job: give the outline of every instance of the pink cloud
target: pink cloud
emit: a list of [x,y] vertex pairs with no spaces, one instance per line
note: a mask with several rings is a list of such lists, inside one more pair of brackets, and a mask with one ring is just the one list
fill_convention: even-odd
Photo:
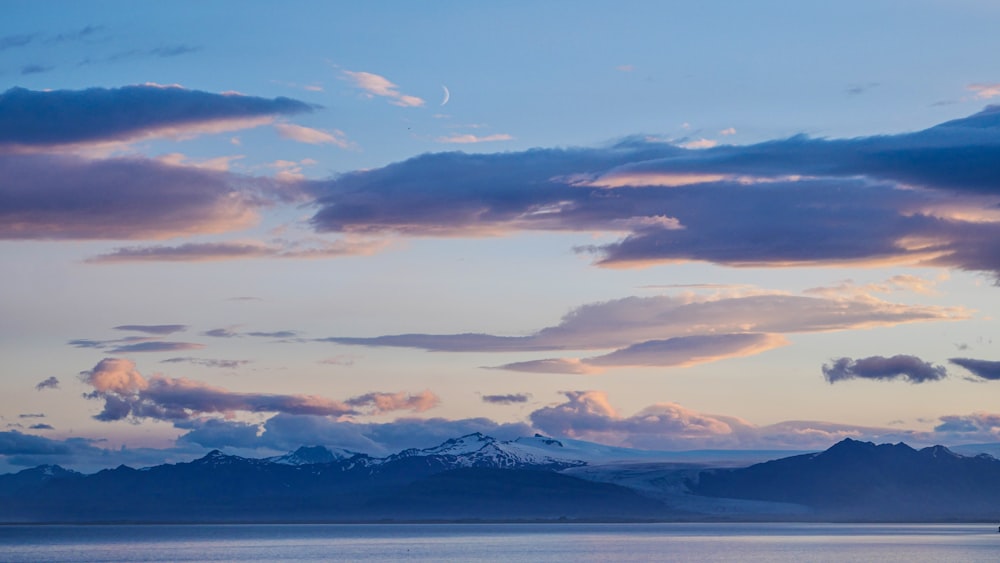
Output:
[[148,418],[163,420],[185,420],[205,414],[228,414],[241,411],[254,413],[273,412],[302,415],[332,416],[337,417],[367,413],[375,414],[398,410],[424,411],[438,405],[439,398],[428,390],[411,396],[401,393],[371,393],[342,401],[338,401],[313,395],[299,395],[235,392],[184,378],[171,378],[155,375],[147,379],[140,374],[131,360],[106,357],[92,369],[81,374],[81,380],[95,388],[87,397],[104,400],[104,409],[94,418],[105,421]]
[[471,144],[487,142],[509,141],[514,138],[508,134],[495,134],[483,136],[478,136],[471,134],[457,134],[449,136],[436,138],[437,142],[443,143],[462,144]]
[[369,97],[376,96],[389,98],[389,103],[403,107],[417,107],[425,105],[425,101],[421,98],[400,93],[396,85],[384,77],[376,74],[365,72],[344,70],[341,75],[353,82],[355,86],[366,92]]
[[346,136],[341,130],[334,130],[330,132],[287,123],[279,123],[274,126],[281,137],[303,143],[312,144],[331,144],[338,147],[346,149],[353,146],[351,142],[347,140]]

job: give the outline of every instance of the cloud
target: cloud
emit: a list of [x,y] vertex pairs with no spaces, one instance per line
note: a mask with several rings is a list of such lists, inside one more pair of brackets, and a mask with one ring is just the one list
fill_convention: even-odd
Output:
[[22,88],[12,88],[0,95],[0,150],[30,149],[113,141],[125,141],[154,137],[176,137],[201,133],[226,131],[254,126],[269,122],[276,116],[311,112],[317,107],[289,98],[268,99],[243,95],[221,94],[156,85],[136,85],[117,88],[92,88],[84,90],[33,91]]
[[27,75],[38,74],[52,71],[55,67],[37,64],[29,64],[21,67],[20,72],[21,76]]
[[484,418],[475,418],[451,420],[440,418],[419,419],[415,418],[401,418],[394,421],[381,423],[365,423],[322,416],[277,414],[258,426],[238,421],[219,421],[210,423],[209,431],[192,431],[180,437],[179,441],[196,443],[211,448],[231,447],[264,448],[279,451],[291,451],[303,445],[322,445],[382,456],[395,453],[408,448],[424,448],[436,446],[449,439],[475,432],[481,432],[501,440],[511,440],[532,434],[532,428],[523,422],[500,423]]
[[760,448],[825,448],[846,437],[869,439],[878,441],[927,440],[927,436],[907,431],[846,425],[815,421],[789,421],[760,427],[738,417],[701,413],[674,403],[656,403],[628,416],[620,413],[611,404],[604,391],[566,391],[564,403],[540,408],[529,415],[534,427],[547,435],[568,437],[608,444],[648,449]]
[[350,148],[354,145],[347,140],[346,136],[341,130],[336,130],[329,132],[291,124],[279,123],[274,126],[281,137],[303,143],[312,144],[330,144],[345,149]]
[[104,408],[93,418],[104,421],[151,419],[173,421],[190,419],[206,414],[227,414],[240,411],[254,413],[280,413],[339,417],[364,413],[376,414],[397,410],[423,411],[434,406],[438,398],[428,391],[413,396],[400,394],[370,393],[341,402],[313,395],[294,395],[234,392],[184,378],[168,378],[158,375],[146,378],[140,374],[131,360],[106,357],[92,369],[81,373],[81,380],[95,389],[84,397],[104,400]]
[[378,412],[385,412],[399,410],[410,410],[416,412],[422,412],[435,407],[440,403],[440,399],[432,392],[426,390],[415,395],[403,393],[369,393],[348,399],[345,403],[354,407],[372,407]]
[[342,76],[354,83],[356,87],[362,89],[370,97],[376,96],[389,98],[389,103],[403,107],[419,107],[424,105],[425,101],[421,98],[400,93],[397,86],[387,79],[379,75],[366,72],[358,72],[343,70]]
[[825,379],[831,383],[852,379],[867,379],[885,381],[901,379],[915,384],[944,379],[948,374],[944,366],[932,364],[912,355],[896,355],[891,357],[875,356],[858,359],[843,357],[832,361],[832,363],[823,365],[822,369]]
[[345,366],[346,367],[353,366],[361,356],[350,354],[342,354],[333,357],[320,360],[319,363],[329,365]]
[[270,244],[253,241],[249,242],[191,243],[172,246],[159,245],[120,247],[111,252],[89,258],[86,262],[96,264],[108,264],[142,262],[202,262],[247,259],[267,259],[271,258],[292,259],[321,259],[372,254],[385,247],[387,243],[381,240],[349,237],[332,241],[309,239],[292,242],[286,241]]
[[26,46],[34,40],[36,36],[35,34],[19,34],[15,35],[9,35],[0,37],[0,51]]
[[494,404],[510,405],[511,404],[526,403],[531,397],[531,393],[519,393],[515,394],[507,394],[485,395],[481,397],[482,401],[487,403]]
[[988,380],[1000,380],[1000,361],[993,361],[965,358],[950,358],[949,362],[964,368],[980,378]]
[[570,358],[539,360],[507,364],[497,368],[506,370],[547,373],[591,374],[600,372],[607,367],[684,367],[734,357],[744,357],[789,344],[782,335],[751,333],[737,334],[712,334],[676,337],[663,340],[655,340],[637,343],[604,355],[581,359]]
[[26,413],[22,414],[19,414],[18,417],[23,419],[26,418],[45,418],[46,415],[41,413]]
[[198,343],[182,342],[154,341],[148,342],[141,342],[130,344],[126,344],[109,349],[108,352],[114,354],[142,353],[149,352],[165,352],[202,349],[206,346]]
[[246,336],[268,338],[278,338],[283,339],[292,338],[298,335],[298,332],[289,330],[265,332],[258,331],[244,332],[239,332],[231,328],[219,328],[206,331],[203,334],[207,336],[219,338],[236,338]]
[[[604,267],[635,267],[697,260],[732,266],[778,267],[782,266],[907,264],[1000,273],[1000,197],[996,192],[1000,171],[992,164],[1000,160],[1000,107],[990,107],[979,113],[912,133],[843,139],[817,139],[801,136],[749,145],[722,145],[694,150],[644,137],[631,137],[604,148],[539,149],[491,154],[440,153],[423,155],[378,168],[344,174],[333,179],[302,184],[316,197],[318,209],[310,221],[319,232],[388,233],[410,236],[495,236],[527,231],[555,231],[620,234],[618,241],[577,247]],[[678,178],[699,178],[698,182],[678,182]]]
[[951,434],[966,440],[974,440],[995,441],[1000,439],[1000,414],[979,412],[968,415],[950,415],[940,417],[941,424],[933,428],[935,432]]
[[442,143],[465,144],[470,144],[488,142],[506,141],[513,140],[512,136],[508,134],[495,134],[483,136],[478,136],[471,134],[456,134],[443,137],[438,137],[435,141]]
[[868,295],[857,295],[845,298],[823,298],[761,292],[757,294],[730,296],[677,296],[631,297],[581,306],[564,316],[560,323],[524,336],[502,336],[478,333],[450,334],[405,334],[370,337],[330,337],[317,340],[341,344],[415,348],[431,351],[469,352],[528,352],[552,350],[618,349],[608,354],[584,359],[563,358],[535,360],[502,365],[502,369],[531,372],[580,374],[597,372],[603,367],[638,366],[681,366],[753,354],[787,344],[782,334],[818,332],[894,325],[911,322],[964,319],[969,317],[969,311],[959,308],[913,306],[887,302]]
[[968,85],[967,89],[975,93],[975,99],[988,99],[1000,96],[1000,83],[977,83]]
[[168,335],[177,332],[181,332],[187,330],[188,326],[180,324],[164,324],[160,325],[121,325],[113,327],[115,330],[126,331],[133,331],[142,332],[155,335]]
[[159,361],[162,363],[188,363],[212,368],[235,369],[252,362],[249,360],[232,360],[208,359],[189,357],[175,357]]
[[55,428],[54,427],[48,424],[42,423],[38,423],[29,426],[29,429],[36,430],[52,430]]
[[7,180],[0,185],[0,239],[154,239],[185,235],[217,233],[245,228],[256,222],[258,210],[284,196],[271,181],[188,167],[180,167],[140,158],[117,158],[94,161],[63,155],[22,154],[14,155],[0,154],[0,175]]
[[41,381],[35,385],[35,389],[39,391],[47,389],[59,389],[60,382],[58,378],[54,376],[51,376]]

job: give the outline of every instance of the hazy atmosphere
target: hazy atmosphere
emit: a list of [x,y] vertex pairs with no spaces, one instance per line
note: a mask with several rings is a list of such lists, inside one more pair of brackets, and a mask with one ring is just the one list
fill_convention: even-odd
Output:
[[1000,3],[973,1],[733,2],[701,2],[49,2],[5,1],[0,20],[0,330],[0,473],[51,462],[81,470],[187,461],[212,449],[259,458],[314,444],[382,455],[478,431],[503,440],[538,434],[644,449],[824,449],[844,438],[923,445],[1000,443],[1000,341],[994,343],[1000,294],[1000,104]]

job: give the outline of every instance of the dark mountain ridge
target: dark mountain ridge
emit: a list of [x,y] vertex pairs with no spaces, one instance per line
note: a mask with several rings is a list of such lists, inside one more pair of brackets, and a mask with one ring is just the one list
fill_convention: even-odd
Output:
[[822,452],[792,456],[736,469],[706,469],[693,464],[607,457],[606,447],[575,441],[570,448],[557,440],[539,436],[504,442],[477,433],[446,441],[433,448],[405,450],[382,458],[310,445],[285,455],[261,459],[228,455],[216,450],[194,461],[135,469],[123,465],[87,476],[55,466],[41,466],[0,477],[0,522],[258,522],[546,519],[627,520],[1000,521],[1000,461],[988,455],[962,456],[940,445],[918,450],[904,444],[876,444],[847,439]]
[[846,439],[823,452],[795,456],[762,463],[739,469],[718,469],[701,472],[696,482],[689,484],[692,493],[707,496],[802,504],[815,509],[818,514],[840,519],[865,520],[994,520],[1000,517],[1000,460],[988,455],[962,456],[940,445],[917,450],[905,444],[877,444]]

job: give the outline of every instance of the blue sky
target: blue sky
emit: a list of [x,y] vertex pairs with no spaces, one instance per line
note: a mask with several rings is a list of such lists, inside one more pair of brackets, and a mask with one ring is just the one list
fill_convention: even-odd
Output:
[[1000,79],[993,58],[1000,7],[984,2],[653,2],[363,3],[220,3],[6,2],[0,35],[0,257],[5,265],[1,310],[0,469],[51,462],[82,468],[188,459],[211,448],[258,456],[316,443],[379,454],[479,430],[503,439],[534,432],[650,449],[823,448],[843,437],[945,444],[996,442],[1000,424],[992,389],[1000,378],[1000,355],[993,341],[999,250]]

